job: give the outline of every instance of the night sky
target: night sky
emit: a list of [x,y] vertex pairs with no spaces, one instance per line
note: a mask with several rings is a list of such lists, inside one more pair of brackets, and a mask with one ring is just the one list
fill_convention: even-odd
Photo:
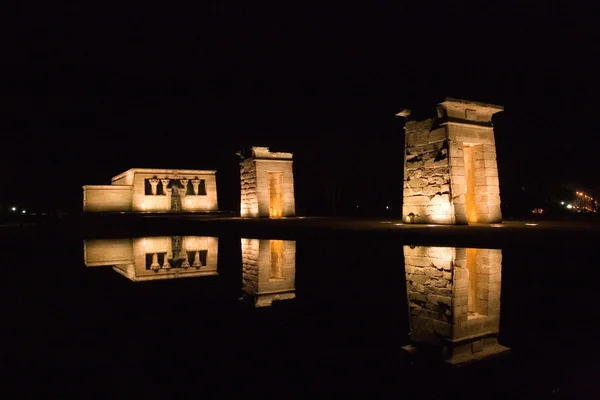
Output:
[[585,189],[600,189],[598,158],[599,145],[597,119],[600,108],[600,32],[597,9],[578,7],[576,2],[533,7],[516,2],[503,2],[501,7],[453,2],[406,5],[349,1],[333,6],[281,2],[265,6],[252,2],[180,8],[165,3],[92,7],[86,2],[60,9],[52,2],[4,12],[0,118],[4,151],[0,163],[0,205],[17,204],[38,211],[82,211],[82,185],[109,183],[111,177],[132,167],[216,169],[221,210],[239,209],[239,167],[235,151],[255,145],[268,146],[275,151],[293,151],[298,211],[310,213],[330,213],[333,185],[339,192],[337,210],[351,210],[357,205],[374,212],[388,205],[399,211],[402,187],[403,119],[394,115],[400,110],[429,104],[433,108],[445,95],[504,105],[506,112],[494,118],[503,202],[510,204],[531,189],[567,185]]

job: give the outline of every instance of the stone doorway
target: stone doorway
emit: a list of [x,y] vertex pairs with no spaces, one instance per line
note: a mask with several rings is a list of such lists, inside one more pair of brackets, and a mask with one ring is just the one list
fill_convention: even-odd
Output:
[[465,144],[463,149],[466,186],[465,198],[466,214],[468,223],[486,222],[487,221],[480,221],[479,214],[489,214],[485,164],[482,145],[477,145]]
[[466,183],[465,202],[467,219],[468,223],[477,223],[477,213],[475,199],[475,188],[474,165],[474,147],[466,145],[464,147],[464,160]]
[[283,214],[283,201],[282,184],[283,172],[268,172],[269,192],[269,218],[280,218]]

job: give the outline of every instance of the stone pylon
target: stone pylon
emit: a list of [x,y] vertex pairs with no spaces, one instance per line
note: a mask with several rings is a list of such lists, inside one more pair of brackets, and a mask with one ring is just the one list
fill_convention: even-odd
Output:
[[494,132],[491,120],[493,114],[503,111],[503,107],[495,105],[457,99],[447,98],[443,102],[439,103],[435,115],[423,118],[405,110],[396,115],[406,117],[405,134],[403,212],[403,219],[405,223],[448,224],[489,223],[502,222],[498,173]]
[[294,179],[292,165],[293,153],[270,152],[268,147],[252,147],[250,157],[244,159],[240,162],[241,186],[241,204],[240,213],[241,217],[264,217],[275,218],[295,216]]

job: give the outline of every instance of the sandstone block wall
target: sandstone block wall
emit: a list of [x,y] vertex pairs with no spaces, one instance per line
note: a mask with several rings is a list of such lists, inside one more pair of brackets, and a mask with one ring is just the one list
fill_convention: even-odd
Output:
[[83,187],[83,208],[84,212],[113,212],[120,211],[122,212],[131,211],[132,205],[133,188],[130,186],[93,185],[87,185]]
[[253,159],[246,159],[240,163],[241,183],[241,204],[240,213],[241,217],[259,217],[258,206],[256,170],[256,166]]
[[451,224],[455,222],[455,214],[451,201],[449,154],[446,133],[444,127],[436,127],[434,119],[428,119],[421,121],[406,121],[406,142],[404,188],[403,217],[407,222],[416,223],[440,223]]
[[[454,324],[453,339],[474,335],[483,332],[491,332],[497,334],[499,330],[501,279],[502,251],[493,249],[457,249],[454,264],[453,309]],[[469,294],[477,296],[476,315],[468,315],[468,298]],[[475,263],[470,272],[467,268],[467,251],[475,251]],[[471,285],[471,293],[468,292]],[[475,276],[471,277],[472,272]]]
[[452,185],[452,193],[457,219],[463,223],[468,222],[463,217],[467,214],[465,199],[467,188],[467,172],[465,162],[465,143],[472,147],[473,159],[472,172],[474,176],[474,184],[472,188],[475,199],[476,217],[476,222],[485,223],[493,223],[502,221],[500,205],[500,196],[499,183],[495,144],[492,128],[481,127],[475,128],[449,126],[450,146],[450,173]]
[[242,258],[242,289],[244,293],[254,296],[258,293],[258,276],[259,270],[258,266],[259,258],[259,247],[260,239],[249,239],[241,238]]
[[133,263],[133,243],[132,239],[93,239],[84,241],[84,262],[87,267],[112,265],[115,264],[124,264]]
[[438,347],[448,362],[458,363],[492,354],[504,352],[508,349],[498,344],[497,338],[499,331],[502,250],[453,248],[444,247],[404,246],[405,268],[410,321],[410,342],[417,347],[424,345]]
[[441,337],[452,337],[452,299],[453,265],[456,249],[452,248],[430,247],[416,247],[404,246],[405,268],[411,332],[411,341],[441,344]]

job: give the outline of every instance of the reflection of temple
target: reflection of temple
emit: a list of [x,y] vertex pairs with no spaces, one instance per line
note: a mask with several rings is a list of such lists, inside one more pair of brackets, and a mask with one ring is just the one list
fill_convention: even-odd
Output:
[[411,345],[404,348],[412,353],[427,349],[442,354],[443,359],[453,365],[485,358],[508,352],[508,348],[498,344],[500,305],[502,250],[438,247],[418,247],[404,246],[405,267],[410,318],[410,333]]
[[274,300],[295,299],[295,259],[296,245],[295,241],[285,240],[242,239],[242,260],[243,292],[255,298],[256,307],[270,306]]
[[143,281],[175,278],[217,275],[218,243],[218,237],[185,236],[152,237],[129,239],[101,239],[84,241],[84,254],[86,267],[112,265],[114,270],[133,281]]

